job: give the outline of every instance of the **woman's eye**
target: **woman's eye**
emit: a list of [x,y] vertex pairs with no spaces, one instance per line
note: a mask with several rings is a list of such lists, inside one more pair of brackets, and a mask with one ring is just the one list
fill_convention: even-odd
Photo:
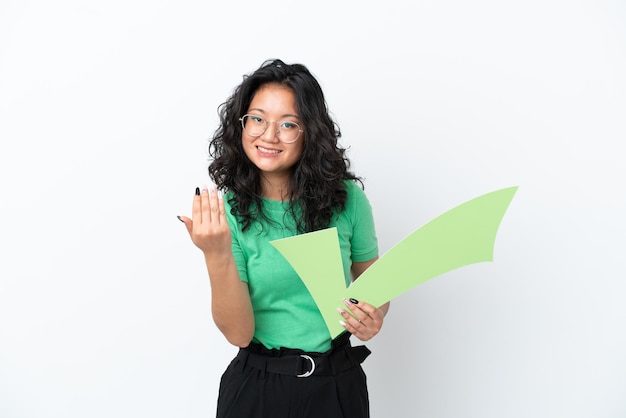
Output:
[[291,122],[286,121],[281,123],[281,127],[288,130],[295,129],[299,128],[298,127],[298,125],[292,122]]

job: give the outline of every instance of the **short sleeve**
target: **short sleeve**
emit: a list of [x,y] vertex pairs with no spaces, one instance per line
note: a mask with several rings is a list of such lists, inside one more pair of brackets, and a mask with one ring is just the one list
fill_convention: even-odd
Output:
[[372,208],[370,203],[364,191],[354,183],[350,182],[347,187],[348,193],[348,201],[346,210],[350,211],[352,215],[352,231],[351,244],[352,262],[361,262],[368,261],[374,258],[378,255],[378,242],[376,233]]

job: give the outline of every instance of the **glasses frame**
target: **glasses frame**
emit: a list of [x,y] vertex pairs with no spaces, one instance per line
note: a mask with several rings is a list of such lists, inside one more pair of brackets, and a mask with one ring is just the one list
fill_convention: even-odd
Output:
[[[261,116],[253,114],[245,114],[239,118],[243,130],[246,134],[251,136],[257,138],[263,135],[267,130],[270,124],[279,124],[283,122],[288,122],[294,124],[298,127],[298,133],[294,139],[289,141],[282,140],[280,136],[280,130],[277,128],[275,132],[276,136],[280,142],[288,144],[295,143],[300,137],[300,136],[304,131],[299,123],[291,121],[269,121]],[[244,125],[244,118],[251,116],[259,117],[265,121],[265,128],[260,134],[256,135],[250,134],[246,129]]]

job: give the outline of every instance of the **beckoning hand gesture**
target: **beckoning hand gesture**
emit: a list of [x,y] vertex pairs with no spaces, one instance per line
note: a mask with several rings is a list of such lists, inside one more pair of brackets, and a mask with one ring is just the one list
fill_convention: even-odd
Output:
[[192,220],[184,216],[177,217],[185,224],[192,241],[207,257],[224,255],[230,253],[232,240],[230,227],[226,218],[224,202],[222,197],[213,185],[209,190],[205,185],[202,189],[196,188],[195,195],[193,199],[192,212]]

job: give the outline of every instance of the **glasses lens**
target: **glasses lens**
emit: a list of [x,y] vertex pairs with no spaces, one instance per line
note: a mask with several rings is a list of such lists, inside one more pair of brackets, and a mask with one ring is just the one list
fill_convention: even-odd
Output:
[[249,135],[254,136],[258,136],[262,135],[265,131],[267,126],[267,122],[262,118],[258,116],[252,115],[244,115],[241,120],[242,120],[242,127]]
[[280,140],[287,143],[294,142],[298,137],[301,131],[299,126],[297,123],[289,121],[283,121],[279,123],[278,131]]

